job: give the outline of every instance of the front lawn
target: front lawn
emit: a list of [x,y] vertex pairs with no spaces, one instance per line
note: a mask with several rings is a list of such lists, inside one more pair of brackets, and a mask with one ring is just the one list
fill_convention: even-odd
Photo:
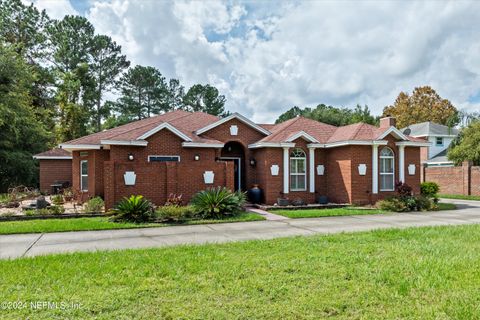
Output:
[[468,195],[457,195],[443,194],[439,194],[438,197],[441,198],[451,199],[468,200],[473,200],[480,201],[480,196]]
[[[176,224],[158,223],[127,223],[111,222],[105,217],[94,217],[90,218],[56,219],[13,221],[4,221],[0,222],[0,234],[33,233],[43,233],[54,232],[75,231],[100,230],[154,227],[171,226]],[[253,213],[243,212],[238,215],[223,219],[195,220],[190,220],[183,223],[183,225],[188,224],[196,224],[215,223],[232,222],[247,221],[264,220],[264,217]]]
[[291,218],[309,218],[318,217],[337,216],[360,215],[366,215],[386,213],[388,212],[378,209],[366,209],[351,207],[345,207],[343,208],[319,209],[310,209],[288,210],[273,210],[270,212]]
[[440,202],[439,204],[438,202],[438,209],[439,211],[444,210],[453,210],[457,209],[457,206],[455,204],[451,203],[444,203]]
[[[30,318],[41,319],[64,318],[129,319],[177,318],[190,319],[306,319],[332,318],[341,319],[472,319],[479,316],[478,282],[480,283],[480,262],[480,225],[468,226],[416,228],[321,236],[303,237],[198,246],[182,246],[167,248],[47,256],[0,262],[2,273],[0,284],[0,300],[7,303],[1,312],[3,318]],[[55,307],[33,309],[29,303],[38,301],[64,303],[65,308]],[[21,307],[9,307],[9,302],[21,302]]]

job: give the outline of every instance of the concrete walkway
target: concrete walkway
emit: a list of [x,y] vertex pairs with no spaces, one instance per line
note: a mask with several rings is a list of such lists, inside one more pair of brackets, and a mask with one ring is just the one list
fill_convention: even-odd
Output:
[[9,258],[28,257],[47,254],[83,251],[108,250],[135,248],[157,247],[188,244],[217,243],[258,239],[268,239],[293,236],[362,231],[385,228],[401,228],[421,226],[453,225],[472,224],[480,223],[480,202],[470,201],[445,200],[445,202],[452,202],[458,204],[459,210],[435,212],[353,216],[276,220],[202,225],[116,230],[71,232],[57,233],[8,235],[0,236],[0,258],[4,259]]

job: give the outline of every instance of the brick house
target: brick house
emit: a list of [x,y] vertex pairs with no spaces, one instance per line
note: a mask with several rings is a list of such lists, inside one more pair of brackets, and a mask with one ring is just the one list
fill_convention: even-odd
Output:
[[53,190],[52,186],[57,182],[67,182],[70,186],[72,183],[72,154],[64,149],[56,148],[34,155],[33,158],[39,160],[39,170],[40,174],[39,178],[40,186],[40,191],[47,193],[51,193]]
[[381,118],[380,128],[361,123],[340,127],[336,127],[301,117],[295,118],[279,124],[256,124],[238,113],[222,118],[199,112],[192,113],[179,110],[138,121],[61,144],[62,148],[72,153],[73,187],[90,196],[104,196],[107,207],[111,207],[124,196],[142,194],[158,205],[164,204],[169,194],[182,194],[185,201],[189,200],[193,194],[208,187],[223,186],[236,190],[246,190],[256,183],[263,191],[263,202],[269,204],[276,203],[278,198],[301,199],[308,203],[315,203],[319,195],[326,195],[331,202],[370,203],[393,192],[395,182],[400,180],[410,184],[418,193],[420,180],[420,147],[429,146],[425,140],[406,136],[395,127],[395,118]]

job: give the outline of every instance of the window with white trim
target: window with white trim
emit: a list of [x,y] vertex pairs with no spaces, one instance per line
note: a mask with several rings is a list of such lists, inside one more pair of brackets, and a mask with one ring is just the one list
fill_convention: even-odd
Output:
[[148,158],[148,162],[180,162],[180,156],[162,155],[149,155]]
[[394,153],[390,148],[386,147],[381,150],[380,155],[380,191],[394,191]]
[[306,175],[306,154],[301,148],[296,148],[291,151],[290,156],[290,191],[306,191],[307,178]]
[[80,183],[81,191],[88,191],[88,160],[81,160],[80,163]]

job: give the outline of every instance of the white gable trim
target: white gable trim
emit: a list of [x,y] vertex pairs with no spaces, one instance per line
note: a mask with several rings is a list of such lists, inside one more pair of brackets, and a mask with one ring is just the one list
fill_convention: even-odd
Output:
[[119,145],[138,146],[146,146],[148,145],[148,141],[144,140],[130,140],[126,141],[120,140],[101,140],[101,144],[104,145]]
[[33,156],[34,159],[41,160],[71,160],[72,158],[72,156]]
[[392,126],[391,127],[381,134],[377,139],[381,140],[390,134],[392,134],[398,138],[404,140],[408,141],[408,139],[401,131],[396,128]]
[[233,119],[236,119],[242,122],[260,132],[266,135],[271,135],[270,131],[267,130],[256,124],[250,120],[240,114],[236,112],[232,114],[213,123],[197,130],[196,133],[198,135],[202,134],[216,127]]
[[308,144],[307,147],[312,148],[330,148],[346,146],[351,145],[387,145],[388,141],[384,140],[344,140],[346,141],[341,141],[330,143],[323,144],[317,143]]
[[406,146],[423,147],[427,147],[431,146],[431,143],[429,142],[425,142],[407,141],[403,141],[399,142],[394,143],[398,146]]
[[225,144],[221,143],[207,143],[189,142],[183,142],[182,145],[184,147],[204,148],[223,148]]
[[250,149],[262,148],[267,147],[277,147],[286,148],[295,147],[295,143],[290,143],[292,142],[287,143],[267,142],[260,142],[252,144],[251,144],[247,147]]
[[304,131],[300,131],[291,136],[285,141],[290,142],[291,142],[301,137],[313,143],[319,143],[319,141]]
[[71,151],[80,150],[97,150],[101,149],[102,146],[98,144],[60,144],[59,147],[63,149]]
[[176,128],[170,124],[166,122],[165,122],[150,130],[139,137],[138,136],[137,140],[143,140],[149,137],[163,129],[167,129],[179,137],[186,141],[192,141],[189,137]]

